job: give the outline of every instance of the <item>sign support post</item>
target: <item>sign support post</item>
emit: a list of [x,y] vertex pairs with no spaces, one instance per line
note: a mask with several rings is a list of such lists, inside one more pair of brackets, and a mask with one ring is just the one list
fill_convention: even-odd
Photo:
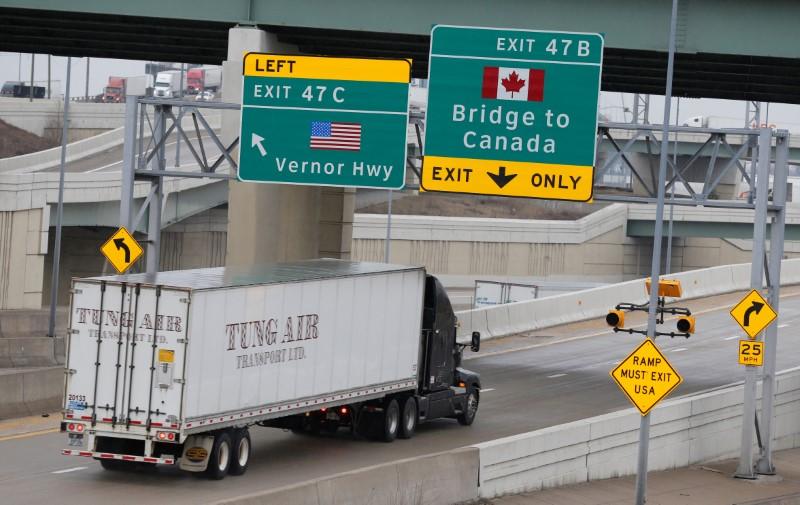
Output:
[[66,148],[68,141],[69,115],[71,72],[71,57],[67,57],[66,81],[66,85],[64,93],[64,105],[62,121],[62,131],[57,210],[56,217],[56,229],[54,246],[53,265],[49,314],[48,336],[55,337],[55,327],[56,309],[59,281],[59,274],[61,250],[61,244],[63,213],[63,201],[66,155]]
[[[666,173],[668,150],[668,136],[670,120],[675,44],[675,38],[678,0],[673,0],[672,5],[669,38],[669,45],[663,120],[657,191],[657,206],[655,218],[653,251],[651,277],[654,287],[650,292],[647,329],[648,338],[655,338],[656,328],[656,312],[658,301],[658,292],[656,288],[660,274],[661,248],[663,233],[663,218],[665,203],[665,195]],[[650,430],[650,413],[641,417],[637,465],[636,494],[635,505],[644,505],[646,501],[647,473]]]
[[[776,142],[776,153],[773,189],[773,203],[777,203],[779,207],[772,219],[770,231],[770,250],[767,274],[767,283],[769,288],[768,301],[774,311],[779,312],[781,262],[783,258],[785,221],[786,210],[785,206],[787,187],[786,183],[789,137],[777,137]],[[778,334],[777,324],[773,324],[767,327],[765,334],[764,366],[762,380],[762,421],[761,425],[763,448],[756,467],[757,473],[770,475],[776,473],[772,460],[772,430],[774,422],[774,404],[776,353]]]
[[[766,229],[768,198],[763,197],[768,193],[769,178],[771,130],[767,128],[762,128],[759,135],[758,148],[759,154],[755,185],[755,209],[751,274],[751,288],[761,291],[763,285],[763,269],[765,249]],[[745,374],[740,457],[735,477],[746,479],[755,479],[753,460],[754,420],[756,413],[756,400],[757,366],[747,366]]]

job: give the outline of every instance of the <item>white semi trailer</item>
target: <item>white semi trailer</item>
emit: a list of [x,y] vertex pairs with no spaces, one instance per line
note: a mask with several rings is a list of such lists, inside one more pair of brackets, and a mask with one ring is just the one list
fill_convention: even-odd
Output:
[[[68,435],[68,446],[62,454],[95,458],[108,470],[144,464],[167,464],[217,479],[246,472],[250,456],[249,426],[257,425],[303,431],[334,431],[346,426],[358,435],[386,441],[413,436],[418,422],[447,416],[469,426],[477,413],[481,383],[478,375],[459,367],[464,346],[456,342],[456,319],[442,284],[419,267],[333,260],[314,260],[249,268],[229,267],[76,279],[72,283],[63,426]],[[472,334],[472,350],[479,350],[480,334]]]

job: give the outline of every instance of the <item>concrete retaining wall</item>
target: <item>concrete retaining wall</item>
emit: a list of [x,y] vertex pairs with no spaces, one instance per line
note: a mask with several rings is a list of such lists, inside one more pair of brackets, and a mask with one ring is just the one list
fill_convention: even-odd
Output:
[[[459,337],[467,337],[473,331],[480,331],[484,340],[602,316],[618,302],[643,303],[647,301],[644,278],[622,283],[539,299],[457,312],[460,323]],[[683,299],[691,299],[749,289],[750,263],[742,263],[677,273],[668,277],[680,280],[684,291]],[[800,283],[800,259],[783,260],[781,275],[781,285]]]
[[301,505],[413,505],[434,504],[439,505],[461,503],[475,499],[478,495],[477,481],[478,469],[478,448],[468,447],[447,452],[415,458],[407,459],[334,475],[291,486],[216,502],[217,504],[258,505],[284,504]]
[[54,367],[27,369],[10,369],[0,370],[0,419],[27,416],[53,412],[59,410],[62,406],[64,382],[64,370],[62,366]]
[[[220,501],[216,504],[259,505],[277,503],[308,505],[360,504],[367,505],[445,505],[584,482],[636,474],[640,413],[632,408],[622,411],[478,444],[443,453],[418,457],[347,472],[282,488]],[[658,471],[734,457],[739,453],[743,393],[741,384],[726,388],[667,401],[652,411],[649,471]],[[776,387],[774,445],[776,451],[800,446],[800,367],[778,373]]]
[[[483,498],[635,474],[637,457],[640,414],[634,408],[622,411],[475,445],[480,450],[479,495]],[[683,467],[693,464],[735,457],[739,452],[743,394],[741,385],[716,391],[668,401],[652,411],[649,471],[655,471]],[[794,369],[778,375],[775,408],[775,450],[800,447],[800,370]]]

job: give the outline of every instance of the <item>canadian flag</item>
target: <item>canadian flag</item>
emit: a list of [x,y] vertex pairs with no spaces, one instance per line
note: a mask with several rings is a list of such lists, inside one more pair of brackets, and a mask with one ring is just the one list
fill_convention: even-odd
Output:
[[528,101],[543,101],[544,70],[540,69],[501,67],[484,67],[483,75],[482,98],[494,99]]

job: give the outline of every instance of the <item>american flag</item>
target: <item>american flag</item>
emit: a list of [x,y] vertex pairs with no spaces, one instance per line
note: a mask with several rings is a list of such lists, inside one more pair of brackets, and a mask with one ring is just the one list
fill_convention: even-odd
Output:
[[310,145],[310,149],[359,151],[361,143],[361,124],[357,123],[327,122],[319,122],[315,121],[311,123]]

